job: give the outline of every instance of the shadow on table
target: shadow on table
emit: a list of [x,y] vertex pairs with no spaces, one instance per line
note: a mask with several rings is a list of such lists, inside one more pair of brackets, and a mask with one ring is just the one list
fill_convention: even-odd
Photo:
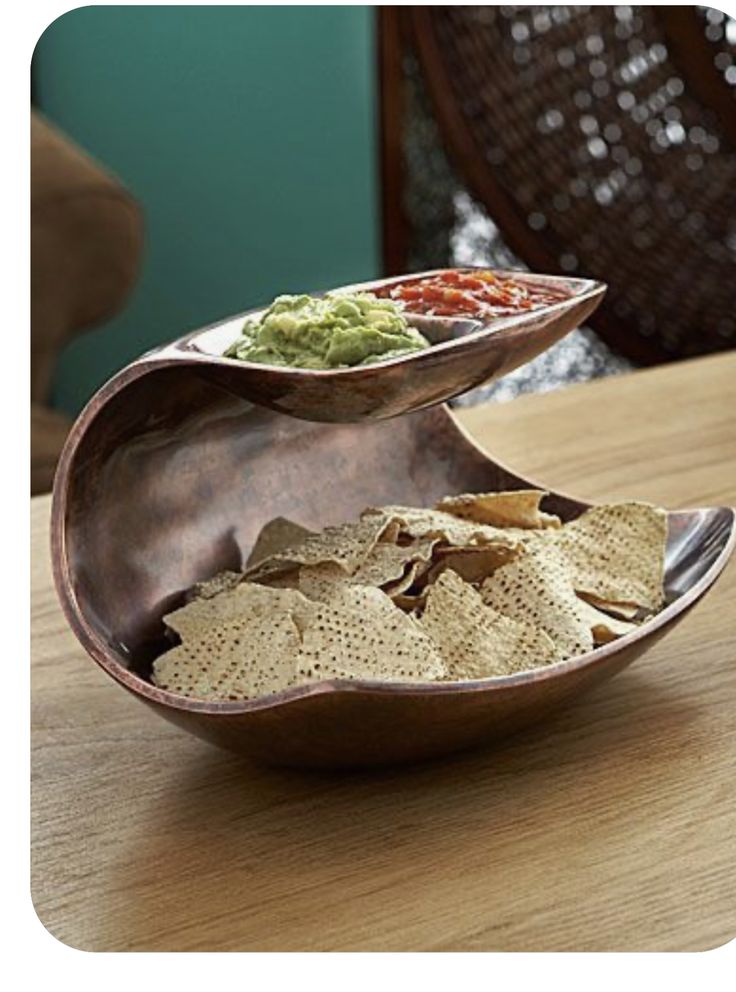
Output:
[[[380,889],[393,889],[393,902],[411,914],[417,899],[440,905],[448,886],[472,886],[482,877],[491,904],[517,877],[523,880],[531,859],[542,872],[568,870],[554,859],[564,847],[568,866],[586,845],[617,847],[628,842],[631,822],[646,805],[661,779],[661,764],[676,750],[697,762],[709,743],[692,730],[697,706],[678,697],[649,672],[631,672],[540,725],[486,749],[418,765],[369,771],[332,773],[263,768],[203,745],[200,759],[181,769],[179,787],[158,801],[148,836],[140,839],[140,855],[130,861],[126,884],[135,892],[139,912],[145,913],[151,877],[167,876],[173,879],[167,919],[176,950],[176,933],[191,926],[201,931],[202,949],[217,947],[207,922],[221,914],[229,917],[228,931],[232,939],[234,913],[239,914],[244,947],[258,949],[258,937],[252,938],[254,913],[278,920],[285,932],[308,934],[316,925],[336,924],[347,902],[360,898],[370,912]],[[158,934],[158,948],[167,947],[165,935]],[[286,936],[284,950],[296,949]]]

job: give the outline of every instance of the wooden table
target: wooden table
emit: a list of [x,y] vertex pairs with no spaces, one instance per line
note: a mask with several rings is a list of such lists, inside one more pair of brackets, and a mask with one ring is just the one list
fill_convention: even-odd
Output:
[[[112,682],[81,650],[62,618],[53,589],[47,551],[48,499],[33,500],[33,899],[42,921],[62,941],[87,950],[691,950],[717,946],[736,934],[736,641],[735,620],[736,567],[730,566],[715,587],[672,633],[631,669],[546,723],[494,748],[410,769],[343,774],[305,773],[260,768],[215,749],[167,724]],[[736,501],[736,354],[666,367],[465,412],[462,419],[483,443],[523,473],[591,500],[637,496],[675,508]]]

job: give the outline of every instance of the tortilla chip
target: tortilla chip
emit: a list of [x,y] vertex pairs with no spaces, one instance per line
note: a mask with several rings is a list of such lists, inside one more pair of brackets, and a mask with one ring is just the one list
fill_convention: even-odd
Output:
[[[368,615],[373,619],[381,616],[393,620],[399,612],[389,597],[381,590],[374,587],[349,583],[333,587],[328,603],[338,608]],[[402,617],[400,622],[404,623]]]
[[255,583],[242,582],[234,588],[210,598],[194,600],[163,618],[168,627],[185,639],[202,635],[209,628],[233,621],[249,622],[256,619],[267,618],[280,612],[299,611],[309,606],[309,601],[296,590],[288,589],[275,589]]
[[336,562],[328,562],[320,564],[302,566],[298,571],[298,590],[310,600],[326,602],[334,595],[337,587],[346,585],[351,582],[351,578]]
[[389,506],[365,511],[361,518],[365,520],[383,517],[398,519],[401,523],[401,532],[414,539],[435,538],[455,546],[460,546],[496,544],[504,547],[517,549],[520,545],[519,539],[501,529],[460,519],[452,514],[430,509],[420,509],[397,506]]
[[436,549],[434,562],[427,575],[427,583],[431,584],[445,571],[450,569],[468,583],[480,583],[498,568],[508,563],[519,555],[519,550],[494,544],[487,545],[460,547],[446,547]]
[[638,624],[614,618],[601,612],[585,601],[581,600],[584,614],[589,624],[593,638],[594,646],[599,646],[610,642],[636,629]]
[[197,583],[190,589],[186,596],[187,602],[197,599],[209,599],[233,588],[239,584],[243,578],[243,573],[229,570],[225,570],[215,575],[211,578]]
[[296,683],[295,661],[300,645],[299,631],[291,615],[287,612],[246,620],[238,619],[205,627],[154,661],[152,679],[156,686],[182,695],[205,699],[230,700],[252,699],[277,692]]
[[554,546],[541,546],[536,550],[530,549],[511,563],[500,568],[484,581],[480,591],[483,602],[505,616],[543,630],[553,641],[557,660],[585,653],[593,648],[593,637],[583,604],[576,595],[565,570],[565,562],[560,553]]
[[644,503],[631,502],[593,507],[555,533],[555,543],[564,557],[565,564],[575,589],[582,594],[595,596],[610,603],[634,604],[650,611],[659,610],[663,605],[664,562],[667,531],[666,512]]
[[269,575],[289,570],[298,565],[313,565],[332,562],[338,565],[348,574],[352,574],[363,562],[384,533],[392,527],[393,521],[388,517],[373,517],[329,527],[322,531],[311,535],[298,545],[278,552],[247,570],[245,574],[248,579],[258,581]]
[[267,572],[258,576],[253,582],[266,587],[277,589],[297,589],[299,585],[300,566],[293,566],[280,571]]
[[559,528],[561,524],[559,517],[541,511],[539,507],[540,502],[548,493],[541,490],[518,490],[514,491],[473,494],[463,494],[444,498],[437,503],[435,508],[463,519],[498,527],[515,527],[523,529]]
[[447,669],[433,641],[380,590],[356,585],[335,586],[335,599],[328,604],[317,604],[316,612],[302,631],[302,643],[296,665],[299,682],[310,682],[334,679],[362,679],[388,681],[421,681],[434,680],[446,676]]
[[359,584],[381,586],[402,580],[405,576],[409,563],[428,563],[431,558],[436,539],[415,541],[408,545],[399,545],[382,541],[375,545],[365,560],[352,576],[353,581]]
[[556,656],[555,647],[549,636],[542,631],[524,622],[511,619],[486,606],[477,591],[452,570],[444,571],[429,590],[425,610],[419,623],[437,645],[448,667],[448,678],[453,679],[478,679],[509,674],[552,663]]
[[419,614],[424,607],[428,593],[431,587],[428,585],[416,592],[409,591],[403,592],[388,593],[396,606],[406,613]]
[[305,539],[315,533],[299,524],[284,517],[277,517],[266,523],[260,531],[247,560],[247,568],[253,568],[256,564],[290,548],[301,545]]
[[598,610],[611,615],[618,619],[633,622],[641,619],[642,615],[651,611],[646,611],[634,603],[614,603],[586,592],[577,592],[580,597]]
[[302,566],[299,572],[298,587],[307,598],[325,601],[330,598],[336,585],[354,584],[391,589],[404,589],[410,586],[418,569],[430,561],[434,540],[422,542],[413,542],[408,546],[400,546],[382,541],[375,546],[354,574],[349,575],[336,563],[329,562],[317,565]]
[[[386,527],[381,533],[378,539],[378,543],[388,543],[393,544],[400,543],[401,529],[401,522],[394,518],[389,517]],[[413,543],[404,541],[404,544]]]
[[395,602],[412,588],[415,584],[423,582],[430,563],[425,561],[414,561],[410,563],[402,577],[394,582],[388,583],[383,587],[383,591]]

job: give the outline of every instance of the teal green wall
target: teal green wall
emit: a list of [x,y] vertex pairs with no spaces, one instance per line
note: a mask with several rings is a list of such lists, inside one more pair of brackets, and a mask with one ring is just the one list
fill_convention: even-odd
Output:
[[40,108],[78,142],[118,174],[144,207],[147,241],[140,280],[125,310],[104,326],[74,341],[63,355],[54,386],[54,402],[74,413],[111,373],[148,348],[198,326],[270,299],[280,292],[318,288],[373,276],[378,270],[378,214],[375,122],[374,7],[310,7],[96,6],[73,10],[50,25],[39,41],[34,62],[36,97]]

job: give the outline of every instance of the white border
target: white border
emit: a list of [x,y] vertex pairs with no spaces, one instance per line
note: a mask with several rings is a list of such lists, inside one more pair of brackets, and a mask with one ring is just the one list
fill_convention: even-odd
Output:
[[[727,988],[727,974],[736,974],[736,941],[706,954],[505,954],[385,955],[95,954],[76,951],[55,940],[37,920],[29,895],[29,736],[28,708],[7,703],[4,724],[7,788],[4,801],[5,861],[2,912],[5,981],[11,989],[47,985],[55,989],[129,990],[131,980],[142,981],[144,987],[198,988],[226,977],[241,986],[271,986],[281,978],[300,988],[375,990],[376,983],[456,989],[464,981],[517,989],[542,986],[545,990],[606,989],[633,982],[633,988]],[[3,329],[5,382],[2,394],[6,460],[3,518],[10,547],[5,548],[3,579],[5,671],[12,684],[6,687],[6,700],[29,699],[28,657],[29,629],[24,598],[29,587],[28,537],[15,522],[28,519],[28,474],[14,468],[28,465],[29,425],[18,412],[27,409],[27,384],[30,372],[27,334],[19,330],[29,326],[28,123],[28,71],[32,50],[38,37],[53,20],[80,5],[38,2],[7,5],[4,11],[3,85],[0,89],[6,145],[2,160],[5,207],[5,266],[12,298]],[[734,0],[719,8],[736,17]]]

